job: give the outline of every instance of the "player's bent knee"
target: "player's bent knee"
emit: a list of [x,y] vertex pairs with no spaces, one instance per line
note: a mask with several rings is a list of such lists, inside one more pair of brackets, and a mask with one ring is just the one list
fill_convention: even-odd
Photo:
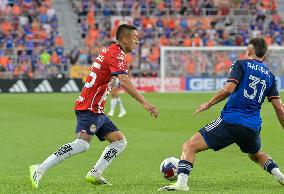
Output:
[[88,135],[85,131],[81,131],[81,132],[77,134],[77,138],[80,139],[84,140],[89,143],[90,143],[92,139],[92,135]]
[[257,157],[256,159],[255,155],[251,154],[248,154],[249,157],[252,161],[257,162]]
[[106,134],[103,138],[108,141],[112,143],[120,141],[125,139],[125,138],[124,134],[119,131],[114,131],[116,132],[111,132]]
[[257,153],[252,154],[248,154],[249,158],[253,161],[257,163],[259,159],[264,153],[262,151],[258,151]]
[[82,152],[87,151],[88,150],[90,146],[88,142],[82,139],[77,139],[79,143],[80,145],[81,143],[82,148]]
[[195,152],[196,150],[196,145],[194,141],[190,140],[186,142],[183,144],[183,150],[186,152]]
[[71,153],[71,155],[73,155],[81,153],[87,151],[89,148],[89,143],[86,141],[82,139],[76,139],[75,141],[71,143],[71,145],[73,149]]

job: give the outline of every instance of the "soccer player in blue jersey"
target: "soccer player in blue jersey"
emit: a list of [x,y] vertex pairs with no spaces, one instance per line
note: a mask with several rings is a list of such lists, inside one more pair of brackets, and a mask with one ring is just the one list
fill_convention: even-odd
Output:
[[239,146],[242,152],[247,153],[249,158],[261,166],[265,170],[274,176],[279,183],[284,185],[284,176],[273,159],[261,150],[261,143],[260,134],[262,121],[260,115],[261,106],[266,97],[272,104],[282,128],[284,128],[284,108],[277,89],[275,77],[270,71],[264,61],[266,57],[267,49],[267,45],[263,38],[258,37],[250,40],[247,50],[247,59],[235,61],[231,68],[228,80],[224,87],[219,91],[207,102],[201,105],[193,114],[199,113],[208,109],[212,106],[220,102],[229,97],[227,102],[221,113],[221,116],[209,124],[202,128],[187,141],[183,144],[181,159],[178,165],[178,181],[172,185],[160,188],[160,190],[166,190],[170,191],[174,190],[185,191],[189,191],[188,182],[189,175],[195,161],[196,153],[210,149],[217,151],[235,143]]

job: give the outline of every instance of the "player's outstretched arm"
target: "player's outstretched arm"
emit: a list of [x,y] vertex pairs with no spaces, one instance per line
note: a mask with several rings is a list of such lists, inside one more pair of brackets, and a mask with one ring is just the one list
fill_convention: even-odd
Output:
[[200,105],[193,114],[197,114],[208,109],[212,106],[222,101],[228,97],[235,89],[237,85],[233,82],[227,82],[224,87],[217,92],[209,101]]
[[152,116],[156,118],[158,117],[159,113],[156,107],[151,104],[136,90],[128,76],[124,74],[119,74],[118,77],[119,80],[121,85],[122,85],[128,94],[129,94],[139,102],[143,105],[143,106],[151,115]]
[[272,99],[271,102],[273,106],[278,119],[283,129],[284,129],[284,106],[281,100],[282,99]]

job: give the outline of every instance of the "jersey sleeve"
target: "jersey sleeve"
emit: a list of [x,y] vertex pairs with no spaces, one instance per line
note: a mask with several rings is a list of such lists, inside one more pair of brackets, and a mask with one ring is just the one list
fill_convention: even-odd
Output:
[[270,100],[276,99],[280,99],[279,93],[278,91],[275,77],[273,77],[273,82],[271,87],[267,94],[267,98],[270,103],[272,101]]
[[127,74],[127,68],[125,54],[123,54],[119,52],[113,52],[115,53],[111,53],[110,62],[110,70],[112,75],[125,74]]
[[227,82],[233,82],[238,85],[239,84],[241,80],[243,75],[243,71],[242,64],[240,60],[236,60],[232,65],[230,71],[229,76],[227,80]]

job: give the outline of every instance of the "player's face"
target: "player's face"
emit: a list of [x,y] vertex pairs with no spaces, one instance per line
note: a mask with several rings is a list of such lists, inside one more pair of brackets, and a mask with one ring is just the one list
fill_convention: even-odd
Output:
[[132,30],[128,37],[126,44],[126,52],[128,53],[133,51],[137,46],[139,44],[138,33],[136,30]]

